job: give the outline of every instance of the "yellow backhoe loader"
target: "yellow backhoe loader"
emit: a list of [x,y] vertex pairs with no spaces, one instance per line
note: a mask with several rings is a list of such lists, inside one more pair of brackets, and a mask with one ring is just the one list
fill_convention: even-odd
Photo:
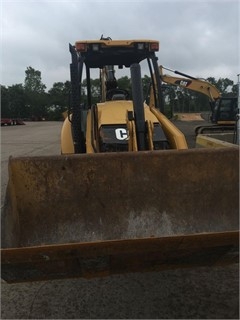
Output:
[[[236,126],[238,110],[238,97],[222,97],[221,93],[214,85],[203,79],[196,78],[181,72],[164,67],[160,65],[160,72],[161,80],[165,83],[170,84],[186,89],[201,93],[205,95],[209,98],[209,101],[211,113],[210,117],[211,125],[204,125],[196,127],[195,130],[196,135],[198,134],[205,133],[224,132],[228,131],[232,132],[236,130]],[[163,69],[165,69],[179,75],[184,76],[184,78],[170,75],[163,73]]]
[[[5,204],[2,214],[2,237],[1,264],[2,278],[8,282],[32,281],[74,277],[98,277],[119,273],[152,271],[175,268],[234,263],[238,261],[238,152],[237,148],[203,149],[189,149],[184,136],[164,114],[161,81],[156,53],[160,42],[151,40],[112,40],[107,37],[100,40],[79,41],[69,46],[72,59],[70,67],[71,83],[71,104],[61,132],[61,155],[50,156],[9,158],[9,179]],[[152,80],[153,94],[151,105],[144,103],[141,79],[141,64],[147,60]],[[121,89],[115,77],[115,68],[125,69],[131,73],[131,92]],[[101,85],[99,102],[94,103],[91,85],[91,72],[99,69]],[[87,90],[81,85],[85,69]]]

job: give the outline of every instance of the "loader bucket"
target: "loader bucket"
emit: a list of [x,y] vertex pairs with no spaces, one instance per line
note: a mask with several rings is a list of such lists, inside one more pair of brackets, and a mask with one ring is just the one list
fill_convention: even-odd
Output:
[[86,154],[65,156],[9,158],[9,180],[5,205],[2,214],[2,248],[1,252],[2,278],[8,282],[16,282],[78,277],[98,277],[116,273],[154,271],[163,269],[234,263],[238,261],[238,231],[239,221],[238,200],[239,196],[238,163],[238,150],[233,148],[200,149],[100,154]]

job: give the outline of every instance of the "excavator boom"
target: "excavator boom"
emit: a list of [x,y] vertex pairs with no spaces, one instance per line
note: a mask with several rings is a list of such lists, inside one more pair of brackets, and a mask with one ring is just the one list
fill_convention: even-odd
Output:
[[[164,66],[160,66],[159,68],[162,81],[166,83],[181,87],[187,89],[204,94],[205,95],[213,102],[221,97],[221,93],[219,91],[214,85],[205,80],[196,78],[189,76],[186,75],[178,71],[174,71],[168,68],[162,67]],[[188,76],[186,77],[176,77],[171,75],[163,74],[163,69],[167,69],[177,74]]]

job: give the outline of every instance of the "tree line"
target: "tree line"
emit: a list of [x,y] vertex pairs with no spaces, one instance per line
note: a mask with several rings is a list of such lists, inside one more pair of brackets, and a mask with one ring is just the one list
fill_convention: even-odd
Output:
[[[70,81],[60,82],[55,82],[52,87],[47,92],[46,85],[42,83],[41,72],[31,67],[26,67],[24,84],[15,84],[11,86],[1,86],[1,118],[14,118],[34,120],[39,120],[43,119],[50,120],[62,120],[62,113],[67,110],[70,102]],[[171,114],[174,112],[193,112],[210,111],[208,98],[202,94],[174,86],[167,85],[162,87],[165,100],[165,109]],[[217,80],[212,77],[205,79],[215,85],[222,94],[222,96],[237,95],[237,85],[231,80],[227,78],[221,78]],[[100,83],[99,79],[91,79],[92,93],[92,99],[93,103],[99,102],[100,92]],[[126,75],[118,79],[118,87],[127,90],[131,92],[131,81]],[[146,74],[142,79],[144,98],[147,99],[149,88],[150,78]],[[86,98],[86,80],[84,80],[81,88],[83,97],[83,103]]]

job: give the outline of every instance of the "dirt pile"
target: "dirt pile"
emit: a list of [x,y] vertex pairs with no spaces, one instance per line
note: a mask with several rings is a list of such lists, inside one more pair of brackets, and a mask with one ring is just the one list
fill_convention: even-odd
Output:
[[203,120],[202,116],[201,118],[201,113],[179,113],[177,114],[176,115],[178,120],[185,121],[192,121],[197,120],[195,121]]

